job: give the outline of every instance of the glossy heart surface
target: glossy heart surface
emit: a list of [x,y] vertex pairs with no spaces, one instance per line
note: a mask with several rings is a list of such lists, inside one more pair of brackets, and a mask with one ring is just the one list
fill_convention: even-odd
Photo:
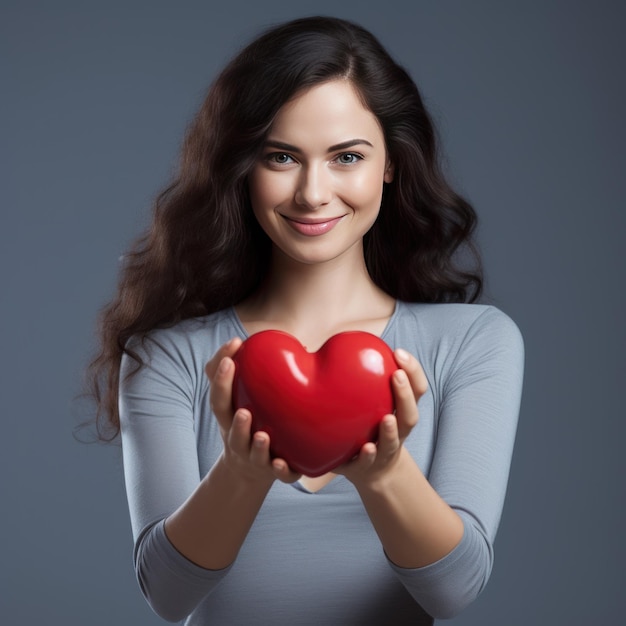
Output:
[[357,454],[363,444],[377,439],[379,424],[383,416],[394,411],[391,375],[398,368],[392,351],[386,343],[373,334],[357,331],[344,332],[333,336],[315,353],[308,352],[294,336],[280,331],[269,330],[254,334],[244,342],[234,357],[236,368],[233,390],[234,408],[248,408],[252,415],[252,429],[268,432],[272,456],[283,458],[294,471],[313,477],[321,475],[348,461]]

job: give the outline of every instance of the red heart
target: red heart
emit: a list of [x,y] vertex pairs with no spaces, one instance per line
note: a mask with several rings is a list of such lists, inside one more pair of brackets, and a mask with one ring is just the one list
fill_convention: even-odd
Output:
[[254,334],[244,342],[234,357],[236,368],[233,390],[234,408],[248,408],[252,414],[252,431],[261,430],[269,434],[272,456],[285,459],[294,471],[310,476],[319,476],[350,460],[366,441],[376,441],[380,419],[395,410],[390,377],[398,368],[391,349],[379,338],[369,333],[354,331],[341,333],[331,337],[316,353],[309,353],[294,336],[283,332],[270,330]]

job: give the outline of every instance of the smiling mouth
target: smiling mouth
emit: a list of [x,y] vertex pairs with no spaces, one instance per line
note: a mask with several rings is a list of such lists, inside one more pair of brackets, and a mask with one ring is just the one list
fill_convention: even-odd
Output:
[[300,218],[296,219],[283,215],[282,216],[291,228],[300,234],[307,236],[316,236],[324,234],[331,230],[342,220],[344,216],[341,216],[333,218],[317,218],[313,219],[305,218]]

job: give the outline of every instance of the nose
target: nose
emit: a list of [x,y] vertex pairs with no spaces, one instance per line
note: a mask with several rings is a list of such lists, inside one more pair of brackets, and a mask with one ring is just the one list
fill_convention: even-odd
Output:
[[302,168],[295,195],[295,202],[302,207],[310,210],[314,210],[329,203],[332,198],[332,185],[331,176],[324,164],[312,164]]

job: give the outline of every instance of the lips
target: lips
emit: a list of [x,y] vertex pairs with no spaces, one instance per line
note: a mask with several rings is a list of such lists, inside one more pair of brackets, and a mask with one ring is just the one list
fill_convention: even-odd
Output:
[[327,233],[335,227],[344,216],[341,216],[333,218],[321,218],[311,219],[301,218],[295,219],[283,215],[283,217],[291,228],[300,234],[307,236],[318,236]]

